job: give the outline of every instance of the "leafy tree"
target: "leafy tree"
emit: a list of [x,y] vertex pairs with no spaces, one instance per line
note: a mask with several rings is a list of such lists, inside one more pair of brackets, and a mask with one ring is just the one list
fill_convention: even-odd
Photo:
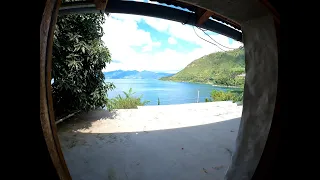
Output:
[[54,35],[53,56],[53,68],[52,77],[55,81],[52,85],[53,91],[53,100],[56,116],[58,117],[77,110],[86,111],[100,107],[104,107],[108,101],[106,92],[114,88],[113,83],[105,83],[102,69],[106,67],[106,63],[110,63],[111,59],[109,51],[104,45],[101,39],[103,32],[102,25],[105,20],[103,14],[73,14],[59,17],[58,18]]

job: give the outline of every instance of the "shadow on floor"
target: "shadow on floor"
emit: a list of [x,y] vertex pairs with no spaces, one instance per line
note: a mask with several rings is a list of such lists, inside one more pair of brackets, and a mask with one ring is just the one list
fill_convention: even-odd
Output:
[[[175,180],[222,180],[230,162],[232,153],[239,128],[240,118],[236,118],[215,123],[181,128],[163,130],[115,133],[83,133],[72,131],[60,131],[59,136],[65,158],[73,180],[101,180]],[[100,113],[101,117],[108,114]]]
[[57,125],[58,129],[58,131],[63,132],[76,131],[80,129],[87,129],[91,127],[92,123],[98,120],[103,119],[113,119],[117,116],[117,112],[115,111],[110,112],[106,110],[102,109],[100,110],[96,110],[88,112],[89,113],[85,112],[80,113],[69,119],[60,123]]

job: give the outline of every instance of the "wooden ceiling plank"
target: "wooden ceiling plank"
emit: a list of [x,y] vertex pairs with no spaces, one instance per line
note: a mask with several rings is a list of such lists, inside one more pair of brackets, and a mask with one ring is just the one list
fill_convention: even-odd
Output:
[[198,19],[197,21],[197,25],[201,25],[202,24],[206,21],[213,15],[214,15],[214,12],[210,11],[205,11]]
[[94,0],[94,4],[96,5],[96,9],[99,10],[105,10],[108,0]]

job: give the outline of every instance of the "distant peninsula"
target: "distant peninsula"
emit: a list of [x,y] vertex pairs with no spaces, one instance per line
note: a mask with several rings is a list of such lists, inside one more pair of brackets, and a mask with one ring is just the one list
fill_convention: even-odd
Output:
[[185,82],[202,83],[216,85],[226,86],[231,87],[229,86],[244,87],[245,69],[245,58],[243,46],[239,48],[234,50],[223,52],[218,52],[207,55],[195,60],[188,65],[183,69],[175,74],[160,78],[160,80],[180,82]]

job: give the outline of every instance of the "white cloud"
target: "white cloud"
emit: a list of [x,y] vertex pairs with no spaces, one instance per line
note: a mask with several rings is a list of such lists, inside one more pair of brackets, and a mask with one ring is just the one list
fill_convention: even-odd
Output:
[[[106,18],[106,22],[103,26],[105,34],[102,39],[110,50],[112,59],[120,62],[108,64],[104,71],[109,71],[121,69],[126,70],[143,70],[173,72],[177,72],[196,59],[213,52],[221,51],[219,48],[199,38],[195,33],[191,25],[183,25],[180,23],[156,18],[124,14],[110,14],[112,15]],[[165,49],[161,52],[157,51],[153,51],[155,46],[156,47],[162,46],[160,42],[153,41],[149,32],[138,28],[137,22],[145,21],[150,26],[161,32],[168,34],[171,38],[168,38],[168,43],[173,44],[177,43],[177,39],[184,40],[198,45],[201,47],[191,50],[187,53],[181,52],[171,49]],[[229,47],[236,48],[242,45],[242,43],[234,41],[231,45],[228,38],[222,35],[212,35],[212,38],[221,44]],[[212,42],[212,40],[204,34],[199,29],[195,29],[198,35]],[[223,48],[223,49],[227,50],[229,49]]]
[[157,47],[161,46],[161,42],[153,42],[153,46]]
[[171,44],[177,44],[177,42],[175,38],[171,37],[168,38],[168,43]]
[[[200,36],[208,40],[213,41],[208,37],[200,30],[195,27],[193,27],[189,25],[184,25],[181,23],[162,19],[147,17],[146,17],[142,19],[149,25],[157,30],[161,32],[166,33],[176,38],[191,42],[192,42],[201,46],[204,47],[212,48],[213,45],[203,40],[196,35],[194,31]],[[236,48],[243,44],[235,41],[231,46],[229,43],[229,38],[225,36],[221,35],[212,35],[211,37],[215,40],[219,42],[219,43],[228,47],[235,48]],[[217,51],[217,50],[221,51],[219,48],[215,48],[216,50],[214,50],[213,48],[213,52]]]
[[111,15],[110,17],[106,17],[106,21],[103,27],[105,35],[101,38],[109,49],[111,53],[112,59],[115,59],[121,62],[129,59],[132,55],[136,53],[132,47],[139,46],[153,45],[150,33],[140,29],[138,29],[137,21],[139,21],[142,17],[130,16],[122,14],[115,16]]
[[152,51],[152,45],[147,45],[142,48],[142,52],[147,52]]
[[[193,27],[189,25],[182,25],[184,24],[178,22],[161,19],[149,17],[143,17],[143,20],[149,25],[160,32],[162,32],[170,35],[175,38],[191,42],[201,46],[203,48],[208,50],[204,51],[210,53],[218,51],[222,51],[219,48],[203,40],[196,35],[195,32],[201,37],[210,41],[210,42],[214,42],[206,35],[200,30],[195,27]],[[229,44],[229,38],[223,35],[217,34],[219,35],[211,35],[212,38],[216,41],[225,46],[232,48],[237,48],[243,44],[240,42],[234,41],[232,45]],[[222,47],[223,50],[229,50],[227,49]]]
[[146,45],[142,47],[142,52],[147,52],[152,51],[153,47],[157,47],[161,46],[161,42],[153,42],[151,43]]

